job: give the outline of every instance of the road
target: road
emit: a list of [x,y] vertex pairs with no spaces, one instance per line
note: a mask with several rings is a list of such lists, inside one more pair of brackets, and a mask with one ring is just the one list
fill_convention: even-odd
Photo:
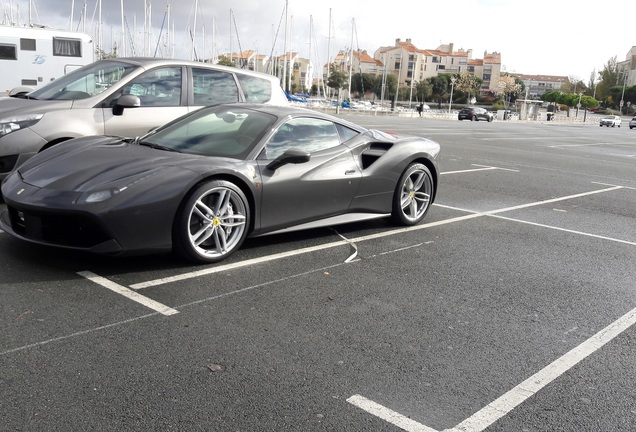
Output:
[[306,431],[631,431],[636,423],[636,329],[636,136],[633,130],[582,125],[467,122],[413,118],[350,117],[366,127],[430,137],[442,145],[439,197],[421,226],[399,230],[383,220],[249,240],[232,258],[215,266],[191,266],[169,255],[122,258],[101,257],[28,245],[0,233],[0,401],[1,431],[59,430]]

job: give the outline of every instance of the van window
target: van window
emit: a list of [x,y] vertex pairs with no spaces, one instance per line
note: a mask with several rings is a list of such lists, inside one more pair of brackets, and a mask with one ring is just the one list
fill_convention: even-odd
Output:
[[20,49],[24,51],[35,51],[36,49],[36,40],[34,39],[20,38]]
[[17,60],[16,49],[16,45],[8,44],[0,44],[0,59],[5,60]]
[[61,38],[57,37],[53,37],[53,56],[77,57],[81,57],[81,40],[77,39]]
[[211,105],[221,103],[239,102],[239,98],[238,89],[233,75],[227,72],[200,68],[192,68],[193,79],[194,105]]

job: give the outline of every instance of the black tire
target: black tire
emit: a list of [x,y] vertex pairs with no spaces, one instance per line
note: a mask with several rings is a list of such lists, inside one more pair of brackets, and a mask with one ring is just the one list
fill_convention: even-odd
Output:
[[471,121],[478,121],[478,120],[477,116],[473,115],[471,119]]
[[173,249],[179,255],[188,260],[200,263],[214,263],[225,259],[239,248],[248,234],[250,223],[250,213],[249,202],[241,189],[231,182],[222,180],[213,180],[202,184],[192,190],[182,204],[176,217],[173,232]]
[[401,176],[394,192],[391,219],[395,224],[408,226],[417,224],[424,218],[430,207],[435,190],[435,185],[429,169],[424,165],[420,163],[412,163],[406,169]]

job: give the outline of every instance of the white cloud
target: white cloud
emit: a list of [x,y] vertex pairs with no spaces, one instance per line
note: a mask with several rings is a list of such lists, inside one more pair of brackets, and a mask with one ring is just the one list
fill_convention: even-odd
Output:
[[[393,45],[396,38],[409,39],[420,49],[431,49],[443,44],[453,43],[456,48],[473,49],[473,58],[482,58],[484,51],[501,53],[503,66],[508,70],[520,73],[573,76],[587,80],[594,69],[599,70],[614,55],[621,62],[636,41],[627,20],[608,20],[612,25],[596,26],[598,6],[571,2],[540,0],[521,2],[517,0],[458,0],[443,2],[426,0],[394,2],[383,0],[358,0],[309,2],[305,0],[288,0],[290,39],[286,47],[307,56],[309,52],[310,16],[313,21],[312,45],[320,62],[326,61],[328,45],[331,55],[353,44],[354,48],[367,49],[371,54],[381,46]],[[286,0],[242,0],[231,3],[224,0],[124,0],[124,13],[131,31],[136,18],[138,39],[142,37],[145,1],[152,6],[153,37],[151,45],[155,46],[168,4],[172,4],[172,16],[177,35],[175,50],[179,57],[190,58],[190,32],[196,33],[197,51],[201,52],[205,41],[206,56],[211,56],[213,40],[219,52],[240,49],[256,49],[262,53],[282,53],[284,30],[281,22]],[[42,24],[66,28],[69,22],[72,0],[32,0]],[[121,19],[120,0],[102,0],[103,33],[105,49],[110,51],[112,34],[119,40]],[[96,23],[96,0],[75,0],[74,27],[78,25],[82,7],[86,4],[88,28],[94,33],[91,23]],[[625,17],[636,16],[636,3],[621,0],[612,2],[612,10]],[[13,5],[19,5],[23,23],[28,10],[28,0],[14,0]],[[196,3],[198,8],[196,32],[193,28]],[[331,39],[328,38],[330,10],[332,19]],[[274,44],[277,29],[279,33]]]

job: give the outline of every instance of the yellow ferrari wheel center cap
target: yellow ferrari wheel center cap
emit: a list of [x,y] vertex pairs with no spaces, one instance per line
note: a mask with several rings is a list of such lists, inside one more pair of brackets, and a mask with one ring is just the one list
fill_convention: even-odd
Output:
[[410,191],[409,196],[411,197],[409,198],[414,198],[415,194],[414,191]]
[[219,226],[221,222],[219,218],[214,218],[214,220],[212,222],[213,226],[217,227],[218,226]]

